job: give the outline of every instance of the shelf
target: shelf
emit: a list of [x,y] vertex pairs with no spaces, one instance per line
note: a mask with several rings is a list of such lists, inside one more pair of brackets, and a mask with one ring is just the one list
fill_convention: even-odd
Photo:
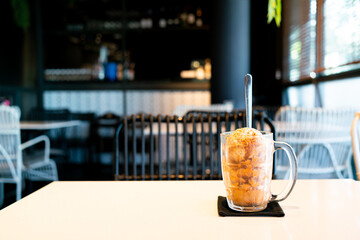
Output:
[[[62,80],[43,81],[43,90],[186,90],[210,90],[210,81],[206,80],[202,81],[197,80],[179,79],[179,73],[184,69],[189,69],[192,61],[207,59],[211,54],[211,42],[209,41],[211,33],[210,16],[211,12],[207,1],[200,0],[190,3],[179,1],[172,2],[137,0],[110,0],[108,1],[76,1],[70,5],[60,1],[54,4],[43,1],[44,9],[52,9],[53,11],[45,11],[42,19],[46,19],[43,24],[44,44],[45,54],[43,67],[51,69],[64,69],[91,68],[95,62],[105,62],[100,55],[108,57],[107,61],[126,62],[130,69],[134,69],[134,62],[137,80],[129,81],[120,81],[112,82],[92,80],[90,75],[85,76],[83,80],[71,81],[71,77],[56,77]],[[194,21],[189,20],[189,14],[193,15]],[[201,16],[202,22],[196,21]],[[170,24],[173,19],[180,19]],[[166,20],[166,27],[161,28],[165,25],[163,19]],[[149,19],[152,19],[152,24],[149,24]],[[55,11],[60,8],[64,11]],[[100,51],[102,46],[104,51]]]
[[187,26],[183,27],[179,26],[174,26],[163,28],[150,28],[152,29],[147,28],[131,29],[127,28],[126,31],[133,32],[160,32],[177,31],[181,32],[188,31],[209,31],[210,29],[210,27],[206,25],[206,26],[199,27],[193,26]]
[[69,36],[73,35],[90,34],[99,34],[97,33],[106,34],[122,34],[124,30],[125,31],[131,33],[156,33],[161,32],[159,33],[166,32],[185,32],[190,31],[188,32],[199,31],[203,31],[205,32],[210,30],[210,26],[206,25],[201,27],[191,26],[187,26],[183,27],[179,26],[175,26],[163,28],[142,28],[132,29],[128,28],[122,29],[102,29],[86,30],[88,29],[80,30],[49,30],[45,31],[45,34],[53,35],[58,36]]
[[144,80],[122,81],[111,82],[101,81],[46,81],[44,85],[44,90],[126,90],[189,90],[210,90],[210,81],[206,80],[179,80],[175,81],[173,80],[165,79],[157,81],[151,80]]
[[76,35],[76,36],[84,34],[96,34],[100,33],[104,35],[122,34],[123,29],[111,30],[112,29],[106,30],[105,29],[103,30],[64,30],[48,30],[43,32],[47,35],[58,36],[71,36]]

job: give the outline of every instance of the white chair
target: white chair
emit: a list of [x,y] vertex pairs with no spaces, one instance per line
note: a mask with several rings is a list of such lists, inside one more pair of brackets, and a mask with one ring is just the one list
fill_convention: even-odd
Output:
[[[355,111],[352,109],[335,109],[313,108],[302,108],[285,106],[280,108],[276,114],[274,123],[277,131],[277,139],[289,143],[294,149],[298,159],[298,168],[299,178],[343,178],[348,177],[352,178],[352,171],[350,162],[352,153],[351,149],[350,126]],[[277,154],[278,159],[275,166],[276,176],[280,178],[285,177],[288,172],[288,166],[283,153],[278,151]]]
[[[20,200],[21,196],[23,176],[28,179],[34,181],[39,180],[54,181],[58,180],[57,168],[55,162],[49,158],[50,148],[50,142],[48,137],[44,135],[34,138],[22,144],[21,145],[20,122],[20,110],[16,107],[0,106],[0,206],[2,205],[4,198],[3,183],[12,183],[16,184],[16,200]],[[45,149],[39,154],[32,154],[27,159],[23,154],[24,150],[41,142],[45,142]]]
[[351,126],[351,130],[352,142],[353,153],[356,171],[356,175],[358,180],[360,180],[360,137],[360,130],[359,126],[360,112],[356,113]]

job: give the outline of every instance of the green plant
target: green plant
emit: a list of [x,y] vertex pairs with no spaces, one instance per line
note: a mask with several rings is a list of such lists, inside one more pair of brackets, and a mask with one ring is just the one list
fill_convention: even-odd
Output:
[[281,11],[282,9],[281,0],[269,0],[268,3],[268,23],[272,23],[271,22],[274,18],[277,26],[278,27],[279,27],[281,22]]
[[28,1],[26,0],[11,0],[11,4],[13,9],[14,19],[15,22],[17,26],[23,28],[24,30],[28,28],[30,24],[30,15]]

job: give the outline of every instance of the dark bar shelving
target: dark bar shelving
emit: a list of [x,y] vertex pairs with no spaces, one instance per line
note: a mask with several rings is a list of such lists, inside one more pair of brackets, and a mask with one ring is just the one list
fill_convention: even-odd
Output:
[[127,81],[125,89],[124,83],[120,81],[115,82],[97,81],[64,81],[60,82],[56,81],[47,81],[45,84],[45,88],[48,90],[126,90],[124,89],[131,90],[208,90],[210,87],[210,82],[205,80],[183,81],[174,81],[172,78],[167,80],[156,81],[142,80]]
[[[50,80],[44,72],[48,69],[62,70],[71,69],[89,69],[96,68],[96,62],[99,58],[101,46],[106,46],[108,58],[105,62],[114,62],[124,70],[122,74],[125,81],[116,81],[95,83],[96,77],[92,76],[89,80],[82,79],[84,89],[92,88],[107,89],[111,83],[114,88],[123,90],[140,88],[153,89],[173,89],[179,86],[183,89],[209,89],[209,79],[199,82],[180,78],[180,71],[185,70],[190,70],[192,61],[203,61],[211,55],[210,51],[211,13],[206,0],[187,1],[147,1],[141,0],[131,1],[127,0],[117,1],[73,1],[69,2],[56,0],[51,2],[41,1],[42,7],[43,50],[44,56],[42,63],[44,74],[43,81],[44,90],[64,89],[64,85],[72,88],[81,89],[81,83],[74,78],[74,83],[60,81],[56,81],[56,76]],[[131,71],[132,76],[128,76],[124,69]]]

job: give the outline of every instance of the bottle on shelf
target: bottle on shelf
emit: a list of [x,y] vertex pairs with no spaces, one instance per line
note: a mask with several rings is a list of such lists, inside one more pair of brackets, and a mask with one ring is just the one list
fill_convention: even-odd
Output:
[[152,13],[152,9],[148,9],[147,12],[146,16],[141,19],[140,24],[141,28],[146,29],[151,29],[153,26]]
[[187,21],[188,25],[194,25],[195,23],[195,15],[193,13],[189,13],[187,16]]
[[119,49],[119,47],[117,44],[113,43],[107,43],[108,54],[108,58],[106,63],[105,64],[105,79],[108,81],[113,82],[117,80],[118,78],[118,64],[121,63],[122,57],[122,53]]
[[196,18],[195,25],[198,27],[202,27],[203,25],[202,14],[202,10],[199,6],[196,11]]
[[122,51],[119,50],[115,52],[114,57],[114,61],[115,61],[117,65],[116,70],[116,80],[118,81],[122,81],[124,79],[124,75],[123,58]]
[[191,7],[190,6],[187,12],[187,17],[186,22],[187,20],[187,25],[193,26],[194,24],[195,26],[196,17],[196,13],[195,9],[194,9]]
[[208,59],[205,59],[204,72],[205,70],[205,79],[210,80],[211,78],[211,62],[210,58],[206,58]]
[[135,63],[131,62],[129,66],[128,75],[128,80],[134,80],[135,78]]
[[117,79],[118,81],[122,81],[124,78],[124,70],[123,65],[122,63],[118,63],[117,66]]
[[174,24],[174,20],[171,18],[170,17],[167,21],[167,23],[170,27],[171,26]]
[[131,61],[130,53],[129,51],[125,51],[125,58],[123,68],[123,76],[124,80],[134,80],[135,78],[135,63]]
[[191,70],[184,70],[180,72],[180,77],[185,79],[210,80],[211,78],[211,63],[209,58],[208,58],[204,60],[195,60],[191,61]]
[[105,77],[108,81],[113,82],[116,80],[117,76],[117,67],[118,67],[116,62],[110,61],[105,64]]
[[96,79],[103,81],[105,78],[105,70],[104,65],[105,65],[107,61],[108,51],[107,47],[104,45],[103,44],[100,48],[98,61],[95,65],[94,70],[95,75],[96,73]]
[[122,27],[122,23],[119,21],[105,21],[103,25],[104,30],[120,30]]
[[159,28],[166,28],[167,24],[167,22],[165,16],[165,8],[163,5],[161,8],[160,6],[159,17]]
[[180,14],[180,18],[181,24],[182,26],[186,26],[187,24],[187,17],[188,19],[187,13],[188,12],[184,11]]
[[152,15],[153,11],[151,8],[147,10],[147,19],[146,17],[147,22],[147,26],[149,29],[153,28],[153,17]]
[[173,23],[176,27],[177,26],[180,24],[180,20],[177,16],[173,21]]

